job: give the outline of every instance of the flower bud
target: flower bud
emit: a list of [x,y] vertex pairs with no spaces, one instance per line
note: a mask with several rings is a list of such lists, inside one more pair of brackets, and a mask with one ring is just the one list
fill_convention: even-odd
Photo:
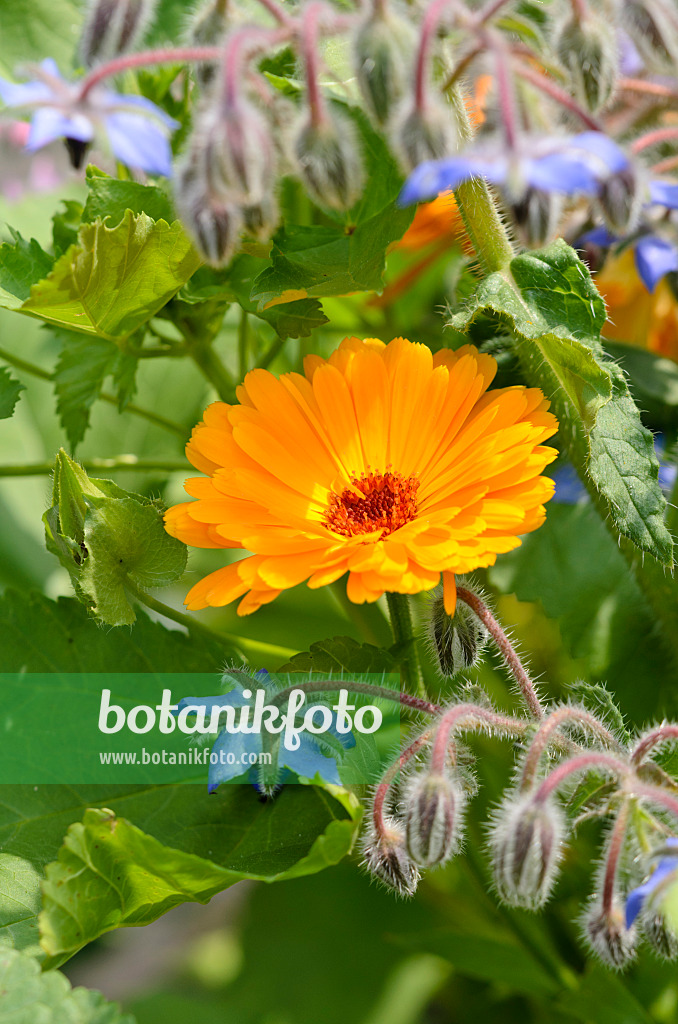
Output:
[[353,45],[353,56],[358,82],[368,109],[378,123],[383,125],[388,119],[393,109],[403,97],[409,81],[409,70],[415,48],[415,33],[411,24],[398,16],[390,8],[386,11],[376,11],[358,28]]
[[511,203],[510,212],[518,234],[527,248],[540,248],[549,242],[556,233],[563,207],[562,196],[554,192],[547,192],[529,186],[520,200]]
[[487,635],[487,631],[470,607],[461,601],[457,602],[454,616],[450,617],[444,607],[442,588],[438,588],[434,593],[430,614],[430,636],[432,648],[443,676],[452,677],[476,664],[481,655]]
[[630,163],[625,169],[610,175],[601,182],[597,200],[608,228],[614,234],[623,235],[633,230],[636,226],[642,203],[642,191],[640,187],[638,175],[634,166]]
[[562,811],[552,799],[538,804],[531,794],[506,801],[493,824],[490,840],[493,855],[495,884],[500,897],[512,906],[536,909],[547,901],[555,880],[565,831]]
[[663,914],[656,912],[651,912],[643,916],[642,923],[642,932],[644,937],[653,948],[656,954],[665,960],[674,960],[678,958],[678,937],[666,920]]
[[318,125],[309,120],[301,127],[294,144],[294,150],[301,178],[311,197],[322,206],[334,209],[345,209],[351,207],[361,195],[364,182],[364,172],[359,145],[352,122],[347,117],[329,113]]
[[598,899],[592,901],[583,919],[584,934],[592,950],[609,966],[616,969],[624,967],[633,956],[635,951],[635,929],[626,929],[623,904],[615,898],[612,908],[607,913]]
[[409,172],[425,161],[440,159],[455,152],[465,139],[466,118],[456,109],[456,103],[443,105],[430,99],[423,111],[414,106],[402,116],[394,131],[393,144],[405,169]]
[[405,799],[405,818],[407,849],[415,864],[427,868],[444,863],[458,851],[465,798],[464,793],[456,782],[445,775],[419,772],[411,779]]
[[400,823],[390,819],[386,823],[386,831],[379,833],[373,828],[363,846],[365,868],[386,885],[394,890],[402,897],[414,896],[421,875],[407,852],[404,832]]
[[555,42],[556,53],[567,72],[575,94],[590,111],[595,112],[609,101],[614,90],[618,68],[618,58],[616,37],[609,25],[601,20],[589,9],[583,17],[575,16],[563,23],[557,31]]
[[129,51],[134,47],[145,31],[153,15],[155,7],[155,0],[95,0],[90,5],[85,20],[80,43],[80,53],[83,64],[88,67]]
[[620,7],[625,20],[628,32],[636,49],[640,53],[651,70],[659,65],[670,66],[672,73],[678,60],[678,21],[672,0],[626,0]]
[[242,207],[243,227],[244,234],[259,240],[268,241],[272,236],[279,225],[279,210],[277,202],[273,195],[269,195],[259,203],[248,206]]
[[[228,27],[228,0],[208,0],[208,2],[196,10],[189,22],[186,34],[186,43],[190,46],[209,46],[218,45],[225,35]],[[219,69],[219,64],[215,61],[197,62],[194,66],[195,79],[204,90],[214,81]]]
[[274,187],[277,169],[277,160],[270,127],[266,119],[254,105],[241,98],[232,103],[220,103],[203,108],[190,143],[190,149],[197,161],[202,160],[210,190],[221,203],[235,203],[241,205],[259,204],[267,198]]
[[235,203],[219,200],[209,189],[206,175],[199,162],[188,158],[178,166],[175,181],[175,202],[179,216],[199,252],[207,262],[214,266],[226,265],[234,254],[239,244],[243,221],[241,210]]

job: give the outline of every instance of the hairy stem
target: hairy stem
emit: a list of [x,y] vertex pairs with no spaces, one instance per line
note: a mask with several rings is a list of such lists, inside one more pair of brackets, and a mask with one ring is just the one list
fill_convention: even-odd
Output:
[[475,730],[485,728],[489,731],[494,730],[508,736],[522,736],[530,726],[530,722],[492,711],[477,705],[468,703],[455,706],[444,713],[439,722],[433,745],[431,756],[431,767],[434,772],[440,773],[444,772],[450,752],[456,764],[456,753],[453,741],[451,741],[451,733],[454,728],[471,727]]
[[486,182],[478,177],[460,184],[453,192],[465,227],[474,249],[483,268],[487,274],[506,270],[514,256],[514,252],[508,233]]
[[566,91],[562,89],[545,74],[523,63],[515,63],[514,68],[515,72],[522,78],[557,102],[562,106],[576,115],[586,127],[594,131],[603,131],[601,124],[582,107]]
[[457,591],[457,597],[469,606],[488,631],[507,666],[517,683],[528,709],[533,717],[541,719],[544,715],[544,709],[540,701],[533,684],[516,651],[508,637],[485,603],[473,592],[463,587],[459,587]]
[[[615,773],[621,778],[625,779],[632,774],[630,767],[626,762],[615,756],[601,752],[590,752],[579,755],[561,763],[542,781],[534,796],[534,802],[538,805],[543,803],[574,773],[596,769]],[[678,799],[675,805],[678,809]],[[654,790],[656,787],[648,787]]]
[[678,740],[678,725],[666,723],[652,730],[641,739],[634,749],[631,756],[631,760],[634,765],[640,765],[653,748],[669,740]]
[[[104,471],[130,471],[149,472],[153,471],[172,472],[186,472],[186,464],[185,460],[139,459],[134,455],[130,454],[107,458],[94,458],[82,461],[81,465],[88,473]],[[51,474],[54,470],[54,461],[41,463],[0,466],[0,477],[25,477]]]
[[293,690],[300,690],[306,694],[312,694],[324,692],[336,692],[343,689],[351,692],[388,700],[404,705],[417,711],[432,715],[438,714],[441,710],[440,706],[406,693],[375,684],[365,683],[348,679],[339,679],[335,680],[317,680],[304,683],[296,683],[278,692],[272,699],[272,703],[282,705],[286,701]]
[[625,800],[620,810],[608,839],[602,889],[602,908],[605,915],[609,917],[613,914],[616,891],[616,882],[618,866],[623,850],[630,809],[629,801]]
[[562,736],[557,736],[557,732],[563,724],[569,721],[581,723],[588,730],[594,733],[608,746],[620,750],[620,746],[611,732],[590,713],[582,709],[573,707],[562,707],[551,713],[538,728],[531,742],[524,762],[520,784],[520,788],[524,790],[532,786],[535,781],[542,756],[549,746],[558,738],[562,741]]

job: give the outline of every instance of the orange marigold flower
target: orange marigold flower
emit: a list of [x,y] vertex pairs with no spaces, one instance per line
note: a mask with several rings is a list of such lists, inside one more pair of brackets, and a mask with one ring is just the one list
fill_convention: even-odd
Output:
[[398,337],[387,345],[378,340],[349,338],[327,360],[315,355],[305,358],[305,374],[287,373],[278,378],[266,370],[251,371],[238,391],[239,404],[212,403],[186,446],[188,458],[205,476],[187,480],[186,490],[196,501],[173,506],[165,515],[167,532],[193,546],[246,549],[251,554],[208,575],[191,589],[185,601],[190,610],[222,605],[241,597],[238,614],[248,614],[304,580],[315,589],[348,574],[347,593],[353,602],[375,601],[387,591],[410,594],[432,589],[443,578],[446,609],[452,614],[456,601],[455,575],[493,564],[498,554],[520,545],[519,535],[535,530],[545,518],[544,504],[553,494],[553,480],[539,475],[557,453],[541,443],[556,431],[557,423],[541,391],[520,386],[487,391],[497,369],[494,359],[471,346],[432,353],[428,347]]
[[662,280],[653,293],[649,292],[638,275],[635,265],[633,251],[629,248],[619,256],[610,258],[596,278],[596,284],[606,303],[608,318],[602,331],[604,337],[625,342],[645,348],[659,355],[678,361],[678,304],[667,280]]

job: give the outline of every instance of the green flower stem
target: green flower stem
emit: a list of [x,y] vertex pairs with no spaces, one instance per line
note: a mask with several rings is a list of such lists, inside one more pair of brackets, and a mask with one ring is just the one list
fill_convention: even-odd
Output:
[[401,682],[404,689],[426,700],[427,694],[416,644],[408,595],[390,592],[386,594],[394,640],[399,649],[397,656],[400,661]]
[[329,591],[336,602],[358,628],[364,640],[378,647],[383,647],[389,643],[388,638],[390,633],[388,620],[377,603],[359,605],[354,603],[347,597],[345,580],[340,580],[329,586]]
[[267,350],[256,363],[256,368],[261,368],[266,369],[284,347],[285,339],[278,337],[270,346]]
[[184,322],[179,326],[185,338],[188,354],[193,360],[207,381],[214,387],[222,401],[232,405],[235,401],[235,381],[212,347],[213,337],[195,332],[188,323]]
[[239,379],[243,380],[248,370],[249,329],[249,314],[245,309],[241,309],[240,317],[238,327],[238,347],[239,369]]
[[[188,436],[186,428],[179,424],[133,403],[128,403],[123,411],[136,415],[184,439]],[[32,363],[18,357],[4,349],[0,348],[0,357],[7,363],[17,369],[45,381],[54,382],[54,374]],[[119,407],[119,402],[116,396],[103,392],[98,396],[104,401]]]
[[477,178],[463,183],[453,192],[467,232],[483,268],[488,274],[506,269],[515,254],[508,233],[486,182]]
[[125,584],[125,588],[132,597],[141,604],[161,615],[184,626],[192,634],[205,637],[220,644],[235,647],[250,660],[255,662],[261,657],[273,658],[287,660],[298,652],[293,649],[214,630],[191,616],[166,605],[136,586],[128,579]]
[[[130,471],[150,472],[154,471],[171,472],[185,472],[187,467],[184,460],[140,459],[133,455],[123,455],[111,458],[95,458],[84,460],[81,464],[87,473],[118,471]],[[42,462],[44,463],[23,464],[0,466],[0,477],[25,477],[51,474],[54,470],[54,462]]]

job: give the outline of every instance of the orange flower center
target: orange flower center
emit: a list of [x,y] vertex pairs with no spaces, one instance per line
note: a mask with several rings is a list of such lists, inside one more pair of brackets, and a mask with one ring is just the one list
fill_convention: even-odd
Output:
[[415,518],[417,511],[416,495],[420,482],[414,477],[406,479],[399,473],[387,472],[370,472],[352,480],[352,488],[346,488],[339,494],[332,494],[323,519],[325,525],[334,532],[348,537],[381,530],[384,537]]

